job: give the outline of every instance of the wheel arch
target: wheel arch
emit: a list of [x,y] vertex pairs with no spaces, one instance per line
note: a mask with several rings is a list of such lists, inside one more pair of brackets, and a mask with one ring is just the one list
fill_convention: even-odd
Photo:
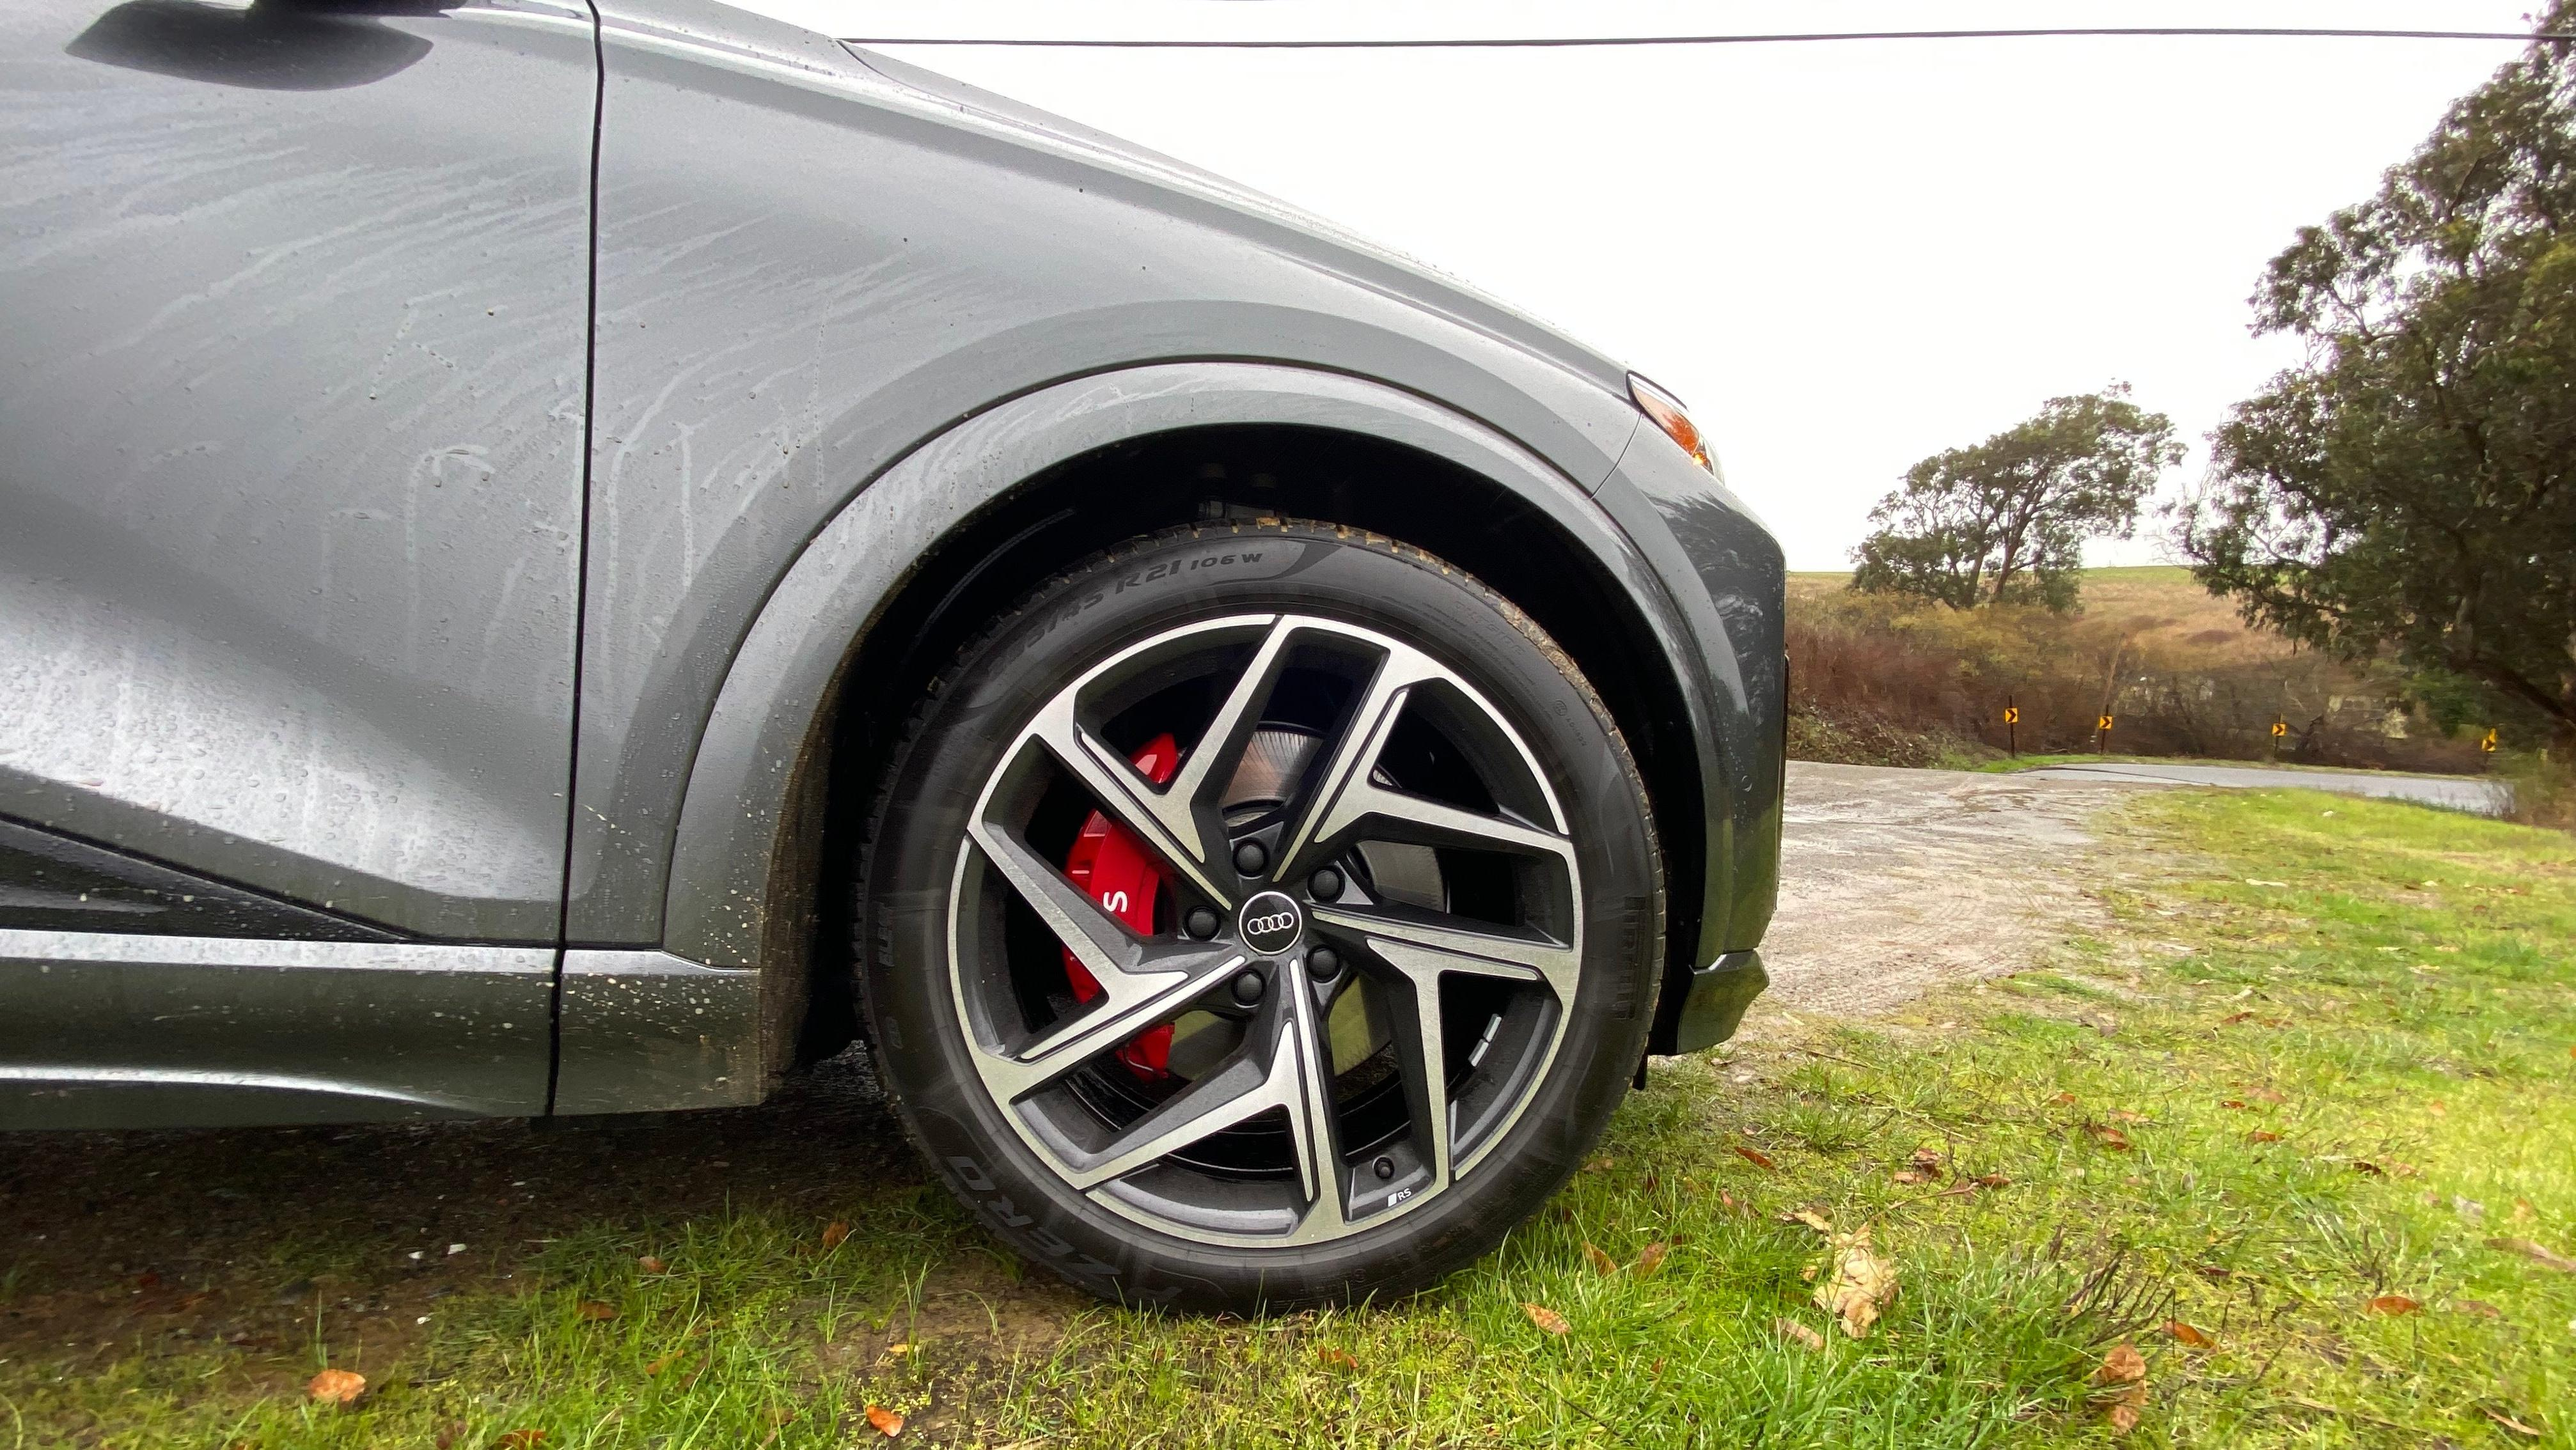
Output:
[[[853,498],[808,543],[759,611],[728,672],[686,780],[665,904],[665,948],[699,963],[761,968],[764,1055],[776,1069],[847,1041],[846,974],[822,968],[841,959],[842,906],[818,887],[846,873],[885,752],[923,687],[974,629],[1048,575],[1118,540],[1191,519],[1272,515],[1314,518],[1399,538],[1470,571],[1525,610],[1569,652],[1610,706],[1644,771],[1666,850],[1668,989],[1687,978],[1699,933],[1708,836],[1704,779],[1715,759],[1680,617],[1651,568],[1576,482],[1492,429],[1412,394],[1345,375],[1271,364],[1205,363],[1146,366],[1062,383],[975,415],[920,446]],[[1392,470],[1407,486],[1380,487]]]

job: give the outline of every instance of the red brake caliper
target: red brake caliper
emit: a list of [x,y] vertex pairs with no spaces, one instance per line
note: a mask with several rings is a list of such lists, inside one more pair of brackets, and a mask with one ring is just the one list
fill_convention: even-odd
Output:
[[[1094,810],[1086,819],[1064,863],[1068,878],[1139,935],[1152,935],[1157,894],[1163,884],[1162,875],[1149,853],[1130,831]],[[1116,1056],[1138,1077],[1150,1080],[1166,1077],[1173,1028],[1167,1024],[1149,1029],[1116,1049]],[[1136,768],[1157,785],[1167,783],[1177,767],[1177,744],[1168,732],[1149,742],[1131,759]],[[1062,955],[1076,1002],[1089,1003],[1101,994],[1099,983],[1069,948]]]

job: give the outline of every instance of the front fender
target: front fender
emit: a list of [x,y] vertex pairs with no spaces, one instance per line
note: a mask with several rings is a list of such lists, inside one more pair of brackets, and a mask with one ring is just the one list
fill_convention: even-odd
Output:
[[847,663],[921,558],[974,515],[1034,475],[1109,445],[1181,428],[1249,424],[1303,426],[1362,434],[1450,461],[1507,490],[1550,521],[1636,599],[1690,709],[1709,801],[1717,801],[1708,667],[1689,628],[1643,554],[1578,484],[1535,454],[1481,424],[1403,391],[1339,374],[1267,364],[1185,363],[1141,367],[1060,383],[981,413],[918,447],[843,507],[802,552],[758,613],[725,678],[687,778],[665,900],[664,947],[693,961],[720,966],[761,966],[779,886],[801,868],[791,826],[805,765]]

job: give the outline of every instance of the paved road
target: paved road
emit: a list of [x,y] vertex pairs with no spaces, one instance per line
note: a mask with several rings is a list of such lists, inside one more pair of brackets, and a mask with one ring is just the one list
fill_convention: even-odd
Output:
[[2509,783],[2476,777],[2182,764],[2132,763],[2081,763],[2046,767],[2021,773],[2026,778],[2105,780],[2243,788],[2288,787],[2411,801],[2486,815],[2502,815],[2512,808],[2512,792]]

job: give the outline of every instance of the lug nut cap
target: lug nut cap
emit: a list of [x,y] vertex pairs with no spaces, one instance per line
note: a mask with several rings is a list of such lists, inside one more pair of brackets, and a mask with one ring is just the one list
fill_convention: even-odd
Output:
[[1214,936],[1219,926],[1219,918],[1216,912],[1204,906],[1190,908],[1184,917],[1184,928],[1188,935],[1201,939],[1206,939]]
[[1231,985],[1232,994],[1239,1004],[1249,1006],[1258,1002],[1264,994],[1266,983],[1261,973],[1248,969],[1237,974]]
[[1246,876],[1256,875],[1268,865],[1268,853],[1262,843],[1256,840],[1246,840],[1236,847],[1233,858],[1239,873]]
[[1330,981],[1339,976],[1341,965],[1337,953],[1332,948],[1319,946],[1309,952],[1306,959],[1309,972],[1319,980]]
[[1343,876],[1338,869],[1328,866],[1314,872],[1309,883],[1311,895],[1317,900],[1328,901],[1336,900],[1341,896],[1345,884]]

